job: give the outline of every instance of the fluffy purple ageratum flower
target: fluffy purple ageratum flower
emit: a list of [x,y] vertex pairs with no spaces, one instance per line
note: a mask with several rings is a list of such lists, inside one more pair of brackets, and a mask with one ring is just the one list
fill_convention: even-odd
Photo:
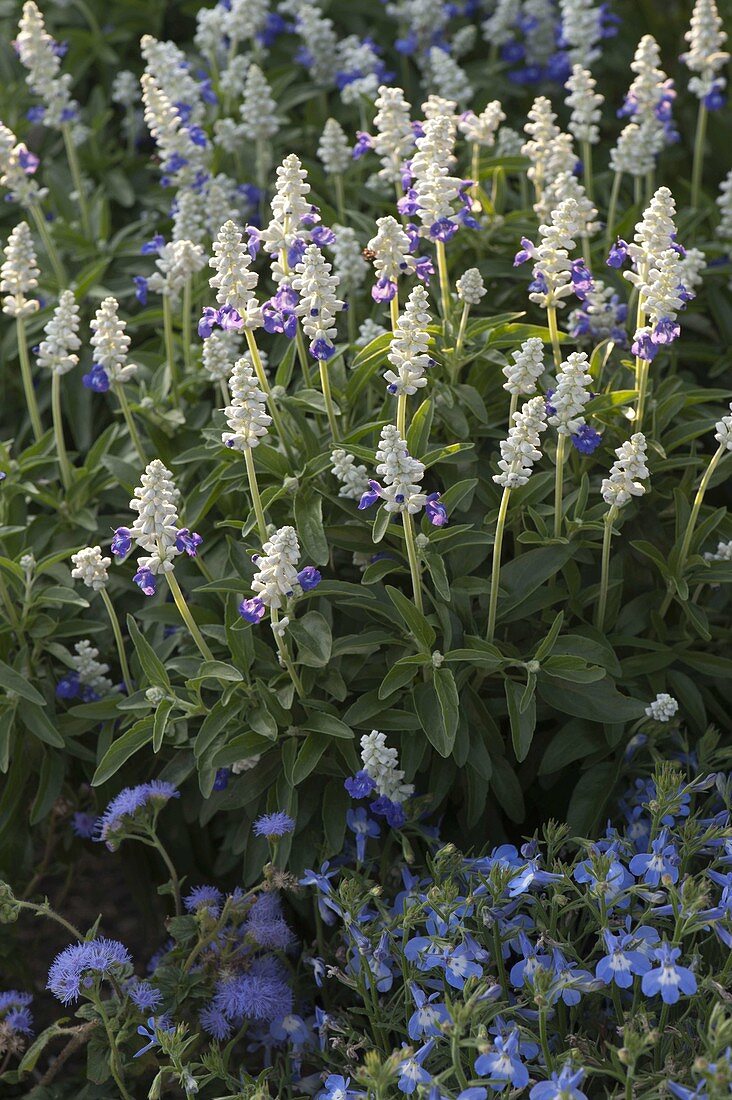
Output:
[[187,911],[193,913],[200,913],[204,910],[212,916],[219,916],[221,909],[221,904],[223,897],[222,893],[217,887],[208,885],[195,887],[184,897],[184,905]]
[[253,829],[255,835],[270,838],[279,838],[290,833],[294,830],[296,821],[286,813],[282,811],[278,811],[268,814],[262,815],[254,822]]
[[67,1005],[77,1001],[83,989],[92,987],[97,977],[101,978],[131,964],[131,956],[123,944],[115,940],[103,938],[70,945],[56,957],[49,970],[47,987],[63,1004]]
[[114,850],[124,835],[135,828],[144,828],[156,817],[158,812],[170,799],[180,797],[178,790],[173,784],[158,779],[133,787],[125,788],[111,800],[102,816],[97,822],[96,839],[105,842],[110,850]]

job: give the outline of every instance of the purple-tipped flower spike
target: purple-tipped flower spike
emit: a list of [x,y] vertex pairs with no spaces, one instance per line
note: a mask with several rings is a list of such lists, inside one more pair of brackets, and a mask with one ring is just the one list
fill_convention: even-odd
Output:
[[93,364],[90,371],[82,376],[82,382],[85,387],[96,393],[102,393],[107,392],[110,388],[110,381],[107,373],[104,368],[97,364]]
[[177,534],[175,542],[176,548],[181,552],[185,551],[189,557],[196,557],[198,548],[203,542],[202,536],[195,532],[191,532],[188,528],[181,528]]
[[125,527],[119,527],[114,532],[110,548],[112,554],[117,557],[126,557],[130,552],[132,545],[132,534],[129,528]]
[[148,297],[148,280],[143,276],[135,276],[133,279],[133,283],[135,287],[135,296],[138,301],[143,306],[147,305]]
[[322,579],[321,574],[316,568],[309,566],[301,570],[297,575],[297,579],[301,587],[304,592],[310,591],[319,585]]
[[439,527],[445,526],[448,522],[448,516],[446,508],[440,501],[440,494],[436,492],[428,495],[426,499],[425,512],[432,525]]
[[620,238],[618,238],[611,248],[606,261],[606,265],[613,268],[619,268],[623,266],[627,259],[629,246],[627,242]]
[[265,605],[261,599],[255,597],[242,600],[238,609],[240,616],[248,622],[256,625],[261,621],[265,614]]
[[138,585],[145,596],[151,596],[155,595],[157,588],[156,576],[148,568],[140,568],[133,577],[133,582]]
[[359,770],[354,776],[347,778],[344,782],[344,787],[352,798],[359,799],[366,797],[376,788],[376,781],[364,770]]

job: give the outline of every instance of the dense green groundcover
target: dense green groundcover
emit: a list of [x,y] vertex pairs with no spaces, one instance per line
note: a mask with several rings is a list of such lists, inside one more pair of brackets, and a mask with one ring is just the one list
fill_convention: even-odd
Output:
[[[579,1093],[660,1096],[669,1078],[700,1096],[727,1095],[732,1034],[725,989],[730,942],[729,712],[732,522],[729,518],[732,176],[726,175],[732,127],[724,96],[726,3],[613,4],[610,11],[582,0],[349,2],[235,0],[199,13],[197,3],[5,3],[0,4],[0,175],[5,193],[0,458],[0,902],[0,1077],[10,1096],[313,1095],[329,1072],[328,1100],[405,1094],[403,1042],[417,1052],[414,1087],[433,1100],[482,1100],[510,1079],[477,1071],[474,1058],[521,1045],[537,1100]],[[642,989],[647,972],[678,947],[694,980],[680,1006]],[[627,989],[595,976],[606,936],[626,936],[639,961]],[[432,996],[447,1013],[434,1031],[409,1028],[410,1015]],[[126,944],[83,946],[47,978],[53,955],[77,936]],[[631,866],[654,843],[668,856],[656,881]],[[134,999],[146,962],[171,936],[146,989]],[[508,980],[529,948],[544,961]],[[456,950],[467,968],[456,983],[447,961]],[[139,1027],[153,1045],[134,1060]]]

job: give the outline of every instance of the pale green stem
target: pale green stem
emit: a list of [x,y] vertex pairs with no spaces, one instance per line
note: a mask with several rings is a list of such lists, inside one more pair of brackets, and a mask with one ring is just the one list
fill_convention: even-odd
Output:
[[95,993],[92,998],[102,1021],[109,1045],[109,1064],[112,1075],[123,1100],[134,1100],[125,1087],[123,1070],[120,1062],[116,1039],[99,994]]
[[477,199],[479,191],[480,157],[480,146],[477,142],[471,143],[471,178],[473,182],[471,189],[471,193],[473,198]]
[[90,244],[92,243],[92,233],[91,224],[84,186],[76,150],[73,139],[70,124],[66,123],[61,127],[69,166],[77,196],[82,229]]
[[132,694],[134,687],[127,660],[121,631],[114,607],[112,603],[106,588],[102,588],[100,592],[107,611],[114,636],[126,691],[128,696]]
[[554,365],[557,370],[560,368],[562,359],[557,322],[557,312],[555,306],[547,306],[547,320],[552,346]]
[[613,240],[614,227],[617,207],[622,179],[622,173],[615,172],[611,193],[608,210],[606,232],[606,250],[609,250]]
[[390,302],[390,315],[392,332],[395,332],[397,327],[399,316],[399,303],[398,292],[397,290]]
[[68,279],[65,269],[49,231],[41,210],[36,204],[30,204],[29,209],[35,225],[43,244],[60,288],[68,286]]
[[249,328],[245,329],[247,343],[258,382],[268,401],[268,411],[271,416],[279,438],[291,462],[292,458],[281,416],[276,402],[272,399],[271,390],[264,368],[256,341],[252,331]]
[[180,398],[175,357],[172,314],[170,295],[163,294],[163,306],[164,336],[168,371],[173,397],[176,406],[180,406]]
[[165,576],[180,614],[205,661],[213,661],[214,658],[197,625],[188,607],[177,580],[173,572],[166,572]]
[[588,269],[591,269],[591,263],[590,242],[588,236],[582,236],[582,250],[584,263]]
[[509,431],[514,425],[514,415],[518,408],[519,394],[511,394],[511,399],[509,412],[508,425]]
[[397,412],[396,423],[397,429],[402,438],[406,440],[406,423],[407,401],[407,395],[402,393],[398,395],[397,404]]
[[581,143],[583,160],[583,167],[584,171],[583,176],[586,193],[588,198],[592,201],[593,197],[593,183],[592,160],[592,146],[590,142],[585,140]]
[[638,393],[636,415],[633,424],[634,430],[638,432],[642,431],[642,427],[644,416],[647,396],[649,375],[649,363],[639,358],[636,361],[636,376]]
[[267,524],[261,501],[258,484],[255,465],[251,448],[247,447],[244,452],[250,491],[251,496],[259,533],[262,544],[267,541]]
[[57,454],[64,490],[68,491],[72,483],[72,470],[66,449],[64,437],[61,404],[61,376],[58,372],[52,371],[52,411],[54,434]]
[[180,916],[182,911],[180,883],[176,869],[168,852],[154,830],[151,834],[151,842],[153,847],[157,850],[164,862],[169,874],[173,892],[174,903],[176,916]]
[[703,169],[703,163],[707,121],[707,108],[703,99],[700,100],[697,120],[692,175],[691,200],[692,209],[696,210],[699,204]]
[[328,421],[331,432],[333,442],[337,442],[339,438],[339,431],[337,417],[331,393],[328,365],[327,360],[319,360],[319,370],[321,383],[321,387],[325,402]]
[[613,505],[608,511],[604,519],[604,528],[602,552],[601,580],[596,623],[598,631],[603,631],[607,604],[611,544],[613,524],[617,510]]
[[[289,649],[285,637],[273,629],[275,640],[281,660],[291,679],[297,693],[300,698],[304,698],[305,695],[303,686],[290,656]],[[279,622],[279,611],[273,608],[270,610],[272,626],[276,627]]]
[[487,641],[492,641],[495,631],[501,564],[502,545],[511,489],[504,487],[499,510],[494,541],[491,575],[491,584],[489,600],[489,611],[487,633]]
[[230,404],[230,396],[227,383],[223,378],[219,382],[219,386],[222,398],[223,404],[223,408],[226,409]]
[[342,226],[346,224],[346,217],[345,202],[343,178],[341,173],[335,173],[334,179],[336,198],[336,203],[339,220]]
[[113,384],[113,389],[123,415],[131,440],[143,467],[147,465],[148,460],[145,453],[139,434],[135,425],[130,407],[124,389],[124,383],[119,382]]
[[437,257],[442,311],[443,316],[443,320],[446,324],[450,313],[450,290],[445,245],[443,241],[436,241],[436,253]]
[[405,509],[402,513],[406,547],[414,593],[415,605],[420,613],[424,614],[421,578],[421,574],[419,564],[412,520],[412,516]]
[[556,452],[555,490],[554,538],[561,537],[563,512],[563,469],[565,457],[566,436],[561,433],[558,437]]
[[308,355],[302,331],[299,324],[296,330],[296,347],[301,368],[306,387],[312,388],[312,376],[310,370]]
[[455,352],[456,357],[461,354],[462,348],[464,342],[470,308],[470,303],[464,301],[458,333],[456,341]]
[[23,317],[18,317],[16,322],[18,350],[23,384],[27,406],[35,439],[37,441],[43,436],[43,429],[33,384],[32,370],[29,357],[25,327],[25,321]]
[[[691,545],[695,529],[706,492],[712,477],[719,463],[726,452],[726,445],[722,443],[712,457],[702,478],[696,494],[681,546],[677,568],[678,576],[682,577],[684,569]],[[660,611],[661,617],[665,615],[671,602],[672,597],[670,589],[667,593]]]
[[183,347],[185,372],[189,375],[192,374],[193,368],[192,345],[192,281],[190,275],[186,280],[184,285],[182,305],[182,322],[181,327]]

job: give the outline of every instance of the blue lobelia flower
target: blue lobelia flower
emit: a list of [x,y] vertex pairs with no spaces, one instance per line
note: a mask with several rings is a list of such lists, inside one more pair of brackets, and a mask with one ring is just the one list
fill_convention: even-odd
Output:
[[523,958],[514,964],[510,972],[510,981],[515,988],[521,988],[527,980],[531,983],[534,972],[540,967],[551,969],[551,960],[548,955],[539,953],[538,947],[531,942],[522,930],[518,937],[519,948]]
[[402,803],[391,800],[386,796],[383,795],[373,801],[370,808],[373,813],[379,816],[383,816],[391,828],[398,829],[402,828],[407,819]]
[[574,961],[567,960],[562,951],[557,948],[553,948],[552,955],[555,977],[548,993],[548,1000],[552,1004],[561,999],[566,1005],[571,1007],[579,1004],[582,992],[588,992],[597,987],[598,984],[590,972],[579,968],[578,964]]
[[367,837],[375,838],[379,836],[381,831],[379,824],[369,817],[364,807],[347,810],[346,819],[349,829],[355,834],[356,842],[356,856],[359,863],[363,862],[365,858]]
[[270,1025],[270,1035],[281,1042],[288,1042],[293,1049],[302,1049],[312,1044],[312,1035],[311,1030],[301,1016],[293,1013],[288,1013],[280,1019],[272,1021]]
[[662,883],[677,883],[679,876],[679,858],[675,844],[669,843],[668,830],[664,828],[656,839],[651,844],[651,852],[634,855],[629,864],[630,870],[637,878],[641,878],[647,885],[655,887]]
[[431,1081],[431,1076],[422,1064],[434,1047],[435,1043],[432,1038],[413,1054],[405,1058],[398,1067],[399,1079],[396,1087],[403,1093],[410,1096],[421,1085],[428,1085]]
[[481,1077],[487,1077],[489,1085],[493,1091],[500,1092],[509,1084],[514,1088],[525,1088],[529,1080],[529,1072],[519,1055],[520,1035],[518,1028],[514,1028],[506,1037],[497,1037],[495,1041],[495,1052],[479,1055],[474,1064],[476,1074]]
[[349,1089],[350,1082],[350,1078],[345,1078],[340,1075],[329,1075],[325,1081],[325,1089],[317,1094],[317,1100],[353,1100],[361,1094]]
[[532,885],[543,885],[562,880],[562,875],[541,870],[539,866],[539,859],[535,858],[529,860],[516,877],[512,878],[507,891],[509,897],[514,898],[528,891]]
[[651,968],[651,962],[648,956],[648,942],[657,942],[658,936],[654,929],[646,926],[639,926],[634,933],[615,935],[608,929],[604,929],[602,935],[608,953],[596,964],[596,977],[608,985],[613,983],[622,989],[629,988],[633,983],[633,975],[645,975]]
[[559,1072],[554,1071],[547,1081],[540,1082],[533,1086],[530,1093],[530,1100],[587,1100],[586,1094],[578,1087],[582,1082],[586,1072],[582,1067],[575,1068],[570,1064],[565,1064]]
[[708,1096],[706,1083],[702,1081],[697,1084],[696,1088],[688,1088],[680,1084],[666,1080],[666,1088],[679,1100],[708,1100]]
[[409,1019],[407,1027],[409,1038],[416,1042],[425,1037],[439,1037],[444,1034],[443,1025],[450,1023],[450,1018],[446,1005],[442,1002],[434,1003],[440,995],[438,991],[428,995],[414,983],[409,983],[409,989],[416,1007],[415,1011]]
[[642,976],[642,991],[647,996],[661,995],[665,1004],[676,1004],[682,993],[688,996],[693,995],[697,989],[696,977],[689,968],[677,965],[676,961],[681,954],[681,948],[673,948],[665,942],[653,952],[653,958],[659,965]]

